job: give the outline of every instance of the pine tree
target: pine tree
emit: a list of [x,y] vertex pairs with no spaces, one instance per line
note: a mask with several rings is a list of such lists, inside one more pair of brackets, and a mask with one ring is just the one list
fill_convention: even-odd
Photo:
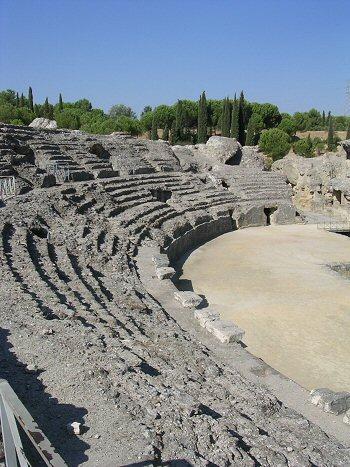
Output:
[[184,119],[184,115],[183,104],[181,100],[179,100],[177,104],[176,109],[175,128],[174,141],[175,145],[178,142],[183,140],[184,134],[183,136]]
[[166,141],[169,141],[169,129],[168,125],[165,125],[165,127],[163,131],[162,139]]
[[158,133],[156,117],[157,116],[153,115],[152,123],[151,134],[151,139],[154,140],[158,140]]
[[63,110],[63,102],[61,92],[59,95],[59,101],[58,108],[60,112]]
[[238,136],[238,140],[243,147],[245,143],[245,136],[244,115],[244,97],[243,90],[240,95],[238,111],[238,129],[239,127]]
[[28,95],[29,107],[32,112],[34,111],[34,107],[33,96],[32,88],[30,87],[29,86]]
[[238,112],[238,102],[235,93],[234,100],[232,113],[231,122],[231,130],[230,134],[231,138],[233,138],[238,139],[239,135],[239,131]]
[[331,115],[329,113],[329,120],[328,131],[328,135],[327,142],[328,150],[333,151],[334,147],[334,134],[333,123],[333,119]]
[[231,113],[231,104],[229,99],[228,97],[223,100],[223,108],[221,126],[221,136],[228,137],[230,136]]
[[326,124],[326,122],[325,111],[323,109],[322,116],[322,124],[324,128]]
[[25,99],[23,93],[22,93],[20,97],[19,104],[20,107],[25,107]]
[[198,139],[198,143],[206,143],[207,139],[207,134],[208,116],[207,109],[206,96],[204,91],[200,97],[198,105],[198,128],[197,133]]
[[346,138],[347,140],[350,139],[350,121],[347,128]]

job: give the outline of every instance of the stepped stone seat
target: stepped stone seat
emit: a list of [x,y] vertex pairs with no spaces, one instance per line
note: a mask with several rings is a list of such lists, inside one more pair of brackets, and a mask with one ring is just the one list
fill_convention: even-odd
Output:
[[[194,312],[177,304],[171,292],[164,301],[156,290],[148,290],[148,278],[165,292],[174,269],[156,270],[155,266],[167,268],[186,251],[244,224],[239,222],[253,209],[263,213],[265,206],[275,205],[279,208],[290,203],[288,187],[281,178],[262,172],[238,168],[229,180],[210,171],[184,172],[168,144],[161,142],[150,142],[123,135],[87,135],[79,131],[43,130],[0,124],[0,172],[12,167],[19,182],[29,178],[32,189],[4,202],[0,208],[0,267],[2,280],[0,285],[1,317],[4,330],[8,331],[15,358],[3,359],[4,373],[19,373],[24,396],[51,420],[65,418],[69,406],[88,413],[89,425],[96,428],[107,443],[106,453],[116,443],[118,452],[146,453],[147,459],[112,459],[119,465],[177,459],[196,465],[202,462],[218,465],[252,464],[348,465],[348,453],[318,428],[284,405],[263,386],[254,384],[221,356],[225,349],[219,341],[215,342],[215,355],[210,341],[215,336],[224,343],[235,342],[225,350],[230,353],[243,332],[226,323],[209,324],[205,330],[191,324]],[[42,187],[45,173],[33,158],[68,163],[75,178],[89,178],[78,184],[70,180],[61,186]],[[35,378],[17,365],[37,361],[46,393],[57,401],[53,404],[37,390]],[[143,271],[142,257],[150,248],[167,254]],[[213,317],[203,311],[194,314],[202,324]],[[110,438],[111,427],[122,427],[122,437]],[[32,159],[18,156],[17,152],[30,148]],[[147,424],[156,435],[156,445],[145,430]],[[115,155],[120,163],[120,172],[111,166]],[[118,175],[111,178],[94,178],[111,173]],[[107,423],[101,423],[101,414],[108,414]],[[144,174],[135,174],[139,168],[151,171]],[[91,443],[89,455],[98,449]],[[69,463],[73,465],[77,458],[75,452]],[[186,320],[179,322],[178,314]],[[142,277],[150,271],[151,277]],[[129,436],[131,426],[134,436]]]

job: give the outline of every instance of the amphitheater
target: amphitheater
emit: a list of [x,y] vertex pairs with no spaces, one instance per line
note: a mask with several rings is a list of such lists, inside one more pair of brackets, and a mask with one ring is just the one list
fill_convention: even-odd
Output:
[[[326,413],[308,401],[309,392],[249,352],[242,343],[242,329],[220,319],[205,298],[176,288],[176,264],[185,254],[215,238],[241,228],[295,223],[291,186],[282,174],[264,170],[263,156],[251,148],[242,148],[234,141],[215,137],[196,147],[171,147],[166,142],[139,140],[126,135],[93,136],[78,131],[46,130],[0,124],[0,176],[15,182],[15,192],[3,192],[0,211],[1,232],[1,355],[0,377],[7,380],[63,460],[69,466],[181,465],[208,466],[350,466],[350,428],[335,413]],[[81,423],[80,433],[72,434],[66,427],[73,422]]]

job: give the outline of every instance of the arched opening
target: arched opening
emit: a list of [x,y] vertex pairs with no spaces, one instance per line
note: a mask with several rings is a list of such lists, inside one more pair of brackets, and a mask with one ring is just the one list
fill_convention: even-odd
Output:
[[264,213],[266,217],[266,224],[267,226],[271,225],[271,215],[275,212],[277,208],[264,208]]

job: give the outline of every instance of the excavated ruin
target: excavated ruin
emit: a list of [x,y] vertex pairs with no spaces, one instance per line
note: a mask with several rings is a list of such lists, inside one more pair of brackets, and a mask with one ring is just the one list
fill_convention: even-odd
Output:
[[[350,465],[350,452],[318,427],[277,399],[267,388],[253,382],[240,373],[230,361],[213,352],[206,344],[206,330],[187,328],[149,291],[140,277],[145,274],[137,257],[142,248],[150,247],[168,256],[172,262],[188,249],[228,231],[249,225],[294,222],[294,209],[291,203],[291,190],[281,174],[264,171],[260,156],[236,144],[235,149],[224,139],[204,146],[187,148],[185,157],[164,142],[140,140],[123,135],[93,136],[76,131],[38,130],[34,128],[0,125],[0,177],[15,177],[17,195],[2,200],[0,211],[1,231],[1,355],[0,376],[9,382],[68,465],[148,465],[331,466]],[[82,434],[75,437],[65,427],[75,421],[82,422]],[[223,353],[241,344],[223,344],[217,341]]]

